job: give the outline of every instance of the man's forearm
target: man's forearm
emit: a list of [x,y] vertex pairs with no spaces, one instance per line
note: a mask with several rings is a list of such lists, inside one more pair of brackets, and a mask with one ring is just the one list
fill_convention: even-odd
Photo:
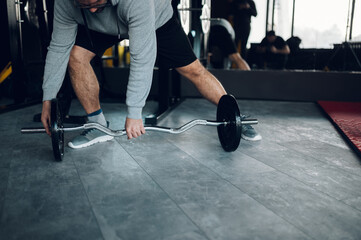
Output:
[[290,54],[290,50],[288,46],[287,45],[281,49],[280,48],[277,52],[278,54],[282,54],[286,55]]
[[44,74],[44,79],[42,87],[43,89],[43,101],[48,100],[55,98],[62,85],[64,78],[68,62],[68,57],[69,53],[61,54],[55,53],[51,51],[49,51],[47,57],[47,59]]

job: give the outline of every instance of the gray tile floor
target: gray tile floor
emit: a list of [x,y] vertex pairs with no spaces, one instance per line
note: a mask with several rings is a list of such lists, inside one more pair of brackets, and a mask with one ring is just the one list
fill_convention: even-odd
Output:
[[[361,239],[361,161],[340,136],[314,103],[239,100],[240,111],[259,119],[260,124],[255,127],[263,136],[263,140],[257,143],[242,141],[237,151],[230,153],[224,152],[219,143],[215,127],[198,126],[179,135],[150,132],[138,139],[130,140],[122,137],[84,149],[72,150],[66,147],[64,161],[60,163],[53,161],[50,139],[45,135],[20,135],[21,127],[39,125],[31,122],[34,114],[40,111],[41,105],[34,106],[0,115],[1,142],[0,147],[0,239],[213,239]],[[203,99],[187,99],[165,119],[159,125],[171,127],[178,127],[193,119],[215,119],[216,108]],[[109,103],[102,105],[107,117],[111,122],[111,129],[123,129],[125,105]],[[149,101],[143,114],[154,112],[156,104]],[[83,114],[77,102],[72,106],[72,114]],[[67,133],[67,142],[78,133]]]

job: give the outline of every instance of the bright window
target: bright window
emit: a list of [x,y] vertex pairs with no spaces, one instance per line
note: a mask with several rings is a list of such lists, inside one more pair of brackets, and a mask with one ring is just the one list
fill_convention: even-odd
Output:
[[[300,37],[302,41],[301,48],[333,48],[333,43],[340,43],[348,39],[346,37],[348,13],[352,0],[295,0],[294,36]],[[286,40],[291,36],[293,0],[276,0],[275,4],[274,29],[278,35],[282,37]],[[255,43],[260,42],[265,35],[265,26],[266,18],[267,0],[254,0],[258,11],[258,17],[252,17],[252,27],[249,39],[249,43]],[[356,4],[354,13],[353,30],[352,38],[361,41],[361,0],[356,0]],[[271,30],[273,0],[269,0],[269,24],[268,29]]]
[[340,43],[344,41],[345,42],[349,0],[296,0],[294,35],[299,36],[302,40],[302,48],[333,48],[333,43]]
[[251,30],[248,42],[248,47],[250,47],[250,43],[259,43],[264,38],[266,26],[265,27],[266,21],[266,12],[267,8],[266,4],[267,0],[254,0],[257,10],[258,14],[257,17],[252,17],[251,20]]

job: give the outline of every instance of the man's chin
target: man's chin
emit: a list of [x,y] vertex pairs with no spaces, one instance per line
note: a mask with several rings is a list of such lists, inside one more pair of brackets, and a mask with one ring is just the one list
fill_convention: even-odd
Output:
[[101,7],[103,8],[99,8],[94,12],[90,12],[94,14],[99,13],[103,11],[105,7]]

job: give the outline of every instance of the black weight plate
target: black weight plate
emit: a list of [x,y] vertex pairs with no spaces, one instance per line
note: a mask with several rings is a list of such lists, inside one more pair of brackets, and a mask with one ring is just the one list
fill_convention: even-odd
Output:
[[240,113],[238,105],[236,99],[231,95],[223,95],[220,100],[217,109],[217,122],[227,122],[227,124],[217,126],[218,136],[222,146],[225,151],[230,152],[235,151],[238,147],[240,142],[242,129]]
[[51,131],[52,145],[54,157],[56,161],[62,161],[62,157],[64,153],[64,133],[61,129],[60,131],[59,128],[63,128],[63,126],[60,112],[57,100],[53,99],[51,102]]

